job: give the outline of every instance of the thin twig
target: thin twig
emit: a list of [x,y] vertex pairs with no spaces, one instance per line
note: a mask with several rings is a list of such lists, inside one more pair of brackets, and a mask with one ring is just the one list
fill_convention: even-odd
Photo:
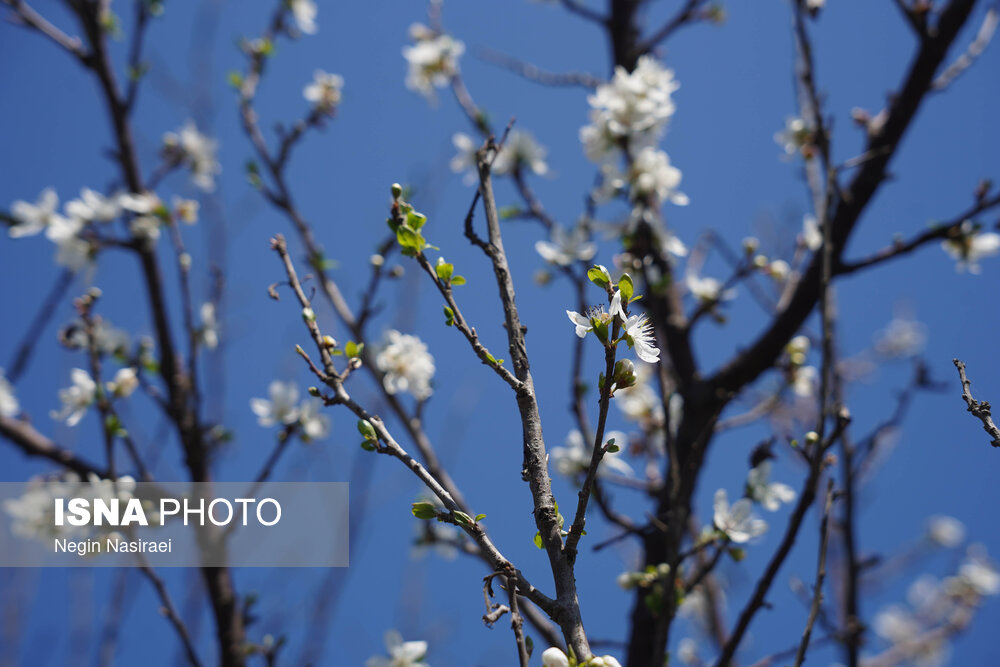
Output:
[[991,413],[991,406],[989,402],[975,400],[971,393],[971,383],[966,374],[966,365],[956,357],[953,362],[958,371],[962,385],[962,397],[966,404],[968,412],[982,422],[984,431],[991,437],[991,446],[1000,447],[1000,430],[993,421]]

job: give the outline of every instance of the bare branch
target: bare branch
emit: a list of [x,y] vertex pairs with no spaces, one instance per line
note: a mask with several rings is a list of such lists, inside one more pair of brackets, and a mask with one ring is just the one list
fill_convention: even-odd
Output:
[[1000,430],[993,421],[991,414],[991,406],[989,402],[975,400],[971,393],[971,383],[966,374],[966,365],[957,358],[952,360],[958,371],[963,388],[962,397],[967,405],[967,411],[982,422],[984,431],[991,437],[991,446],[1000,447]]

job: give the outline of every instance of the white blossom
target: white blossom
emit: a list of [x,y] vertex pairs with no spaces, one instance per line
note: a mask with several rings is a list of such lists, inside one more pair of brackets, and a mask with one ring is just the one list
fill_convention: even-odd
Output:
[[143,215],[133,218],[129,223],[129,229],[133,238],[149,247],[153,246],[160,239],[160,221],[157,217],[150,215]]
[[268,427],[278,424],[291,424],[299,420],[299,409],[297,405],[299,394],[298,388],[291,382],[287,383],[276,380],[271,382],[268,389],[269,399],[253,398],[249,402],[251,409],[258,418],[259,426]]
[[602,167],[603,179],[602,184],[595,195],[600,199],[606,201],[629,186],[632,199],[637,200],[649,195],[654,195],[661,201],[668,201],[677,205],[688,205],[689,198],[678,189],[682,176],[681,171],[672,165],[666,153],[652,146],[648,146],[641,149],[636,155],[627,173],[623,173],[616,165],[609,164]]
[[458,152],[450,161],[450,169],[456,173],[464,173],[463,181],[467,186],[478,182],[477,165],[477,152],[479,147],[471,137],[464,133],[458,132],[453,135],[452,142]]
[[113,379],[105,384],[108,392],[116,397],[123,398],[129,397],[139,385],[136,369],[128,367],[118,370]]
[[53,219],[61,217],[56,211],[59,201],[58,196],[53,188],[46,188],[40,194],[36,204],[18,200],[11,205],[11,214],[18,223],[9,228],[9,237],[16,238],[30,236],[38,234],[50,225]]
[[[107,318],[95,317],[90,329],[94,345],[98,353],[105,355],[125,354],[130,346],[130,337],[127,331],[113,326]],[[86,326],[81,320],[77,320],[67,327],[68,334],[66,340],[69,346],[80,349],[88,349],[90,345]]]
[[385,334],[383,342],[375,357],[375,365],[384,375],[383,383],[388,393],[408,392],[419,400],[425,400],[434,392],[430,383],[435,371],[434,359],[430,354],[426,345],[416,336],[401,333],[395,330],[388,330]]
[[[633,386],[617,390],[615,394],[615,403],[622,412],[626,419],[638,423],[643,430],[648,431],[657,428],[663,424],[663,407],[661,399],[652,386],[655,369],[652,365],[641,364],[636,367],[635,377],[636,381]],[[675,420],[671,419],[672,425]]]
[[317,30],[315,19],[318,11],[316,3],[312,0],[290,0],[290,8],[298,30],[305,34],[315,34]]
[[1000,573],[992,562],[986,557],[985,550],[981,545],[971,545],[968,550],[966,558],[959,567],[958,576],[961,581],[969,586],[977,594],[981,596],[990,596],[1000,594]]
[[983,232],[973,225],[971,221],[966,220],[961,225],[956,235],[942,242],[942,249],[957,262],[956,269],[959,273],[967,270],[973,274],[979,274],[981,270],[979,259],[997,254],[1000,249],[1000,234],[992,232]]
[[344,80],[340,75],[328,73],[322,70],[315,70],[313,82],[305,87],[303,92],[304,98],[321,111],[328,113],[335,109],[341,103]]
[[920,352],[924,347],[926,340],[926,327],[923,323],[905,316],[895,316],[887,326],[876,335],[875,350],[884,357],[895,359],[910,357]]
[[175,196],[172,200],[173,205],[176,216],[182,221],[188,224],[192,224],[197,223],[200,205],[197,200],[187,199]]
[[20,406],[13,387],[4,375],[4,370],[0,367],[0,416],[12,418],[17,416],[20,411]]
[[650,146],[655,143],[675,109],[671,94],[679,88],[671,70],[664,68],[653,56],[645,55],[640,58],[634,70],[630,73],[622,66],[617,67],[611,81],[598,87],[594,94],[587,98],[592,108],[590,125],[581,128],[580,137],[588,158],[596,162],[602,162],[617,155],[624,140],[634,149]]
[[532,135],[526,131],[514,129],[508,135],[493,162],[492,171],[497,174],[503,174],[512,173],[519,168],[526,168],[538,175],[544,175],[548,173],[548,166],[545,160],[547,152],[545,148],[538,144]]
[[218,142],[200,133],[193,121],[189,120],[178,131],[165,134],[163,138],[163,150],[166,157],[176,160],[187,165],[192,173],[194,185],[209,193],[215,189],[215,175],[221,172],[221,167],[217,159]]
[[699,276],[689,272],[685,277],[685,282],[691,295],[703,302],[712,303],[729,300],[735,296],[735,289],[728,289],[724,290],[722,282],[715,278]]
[[803,230],[800,236],[800,242],[811,251],[817,251],[822,246],[823,240],[823,234],[819,227],[818,222],[815,216],[811,214],[808,214],[803,217]]
[[569,667],[569,660],[565,653],[560,649],[556,647],[551,647],[542,652],[542,667]]
[[634,349],[639,359],[648,363],[658,363],[660,351],[655,344],[655,338],[652,327],[646,314],[642,314],[630,316],[624,323],[624,330],[627,340]]
[[329,434],[331,426],[330,418],[322,412],[323,403],[317,398],[310,398],[303,401],[299,408],[299,422],[306,441],[320,440],[326,438]]
[[817,390],[819,379],[817,369],[812,366],[804,366],[793,369],[792,376],[790,384],[794,393],[798,396],[807,398],[815,395]]
[[200,309],[201,327],[199,330],[199,338],[201,342],[207,349],[212,350],[217,348],[219,341],[219,323],[217,319],[215,304],[209,301],[202,304]]
[[[574,429],[567,436],[565,441],[566,447],[553,447],[551,457],[558,472],[565,476],[573,478],[589,469],[593,454],[593,442],[585,442],[580,430]],[[626,476],[632,476],[633,470],[621,456],[621,451],[615,452],[608,451],[604,455],[597,472],[598,476],[603,476],[613,472]],[[605,442],[613,438],[619,447],[627,443],[627,436],[621,432],[613,431],[606,434]]]
[[578,226],[568,233],[563,227],[555,226],[550,230],[550,241],[541,240],[536,242],[535,248],[538,253],[546,262],[559,266],[568,266],[578,261],[588,261],[593,258],[597,250],[597,245],[589,240],[589,235],[583,227]]
[[424,660],[428,647],[426,641],[414,641],[404,642],[400,633],[395,630],[390,630],[385,633],[385,646],[389,657],[373,656],[366,661],[365,667],[411,667],[417,665],[428,667]]
[[82,188],[80,198],[67,202],[65,208],[67,214],[72,217],[84,222],[95,222],[106,223],[115,219],[121,214],[122,210],[120,195],[116,194],[106,197],[102,194],[88,188]]
[[115,480],[103,479],[92,473],[83,481],[77,473],[69,472],[58,478],[50,479],[36,478],[30,481],[24,494],[18,498],[5,500],[2,509],[12,518],[12,531],[18,536],[46,541],[56,538],[84,539],[114,527],[74,526],[66,522],[62,527],[55,524],[54,499],[78,497],[92,500],[101,499],[108,503],[115,498],[124,503],[132,498],[136,482],[131,476],[122,476]]
[[[556,647],[551,647],[542,652],[542,667],[569,667],[570,663],[568,658],[562,650]],[[621,667],[620,662],[612,656],[608,655],[594,657],[586,663],[588,667]]]
[[430,100],[435,100],[434,89],[448,86],[451,82],[452,78],[458,71],[458,59],[464,52],[464,44],[446,34],[440,34],[420,24],[414,24],[410,29],[411,36],[414,40],[414,45],[403,48],[403,55],[409,66],[406,82],[407,87],[422,94]]
[[[575,326],[575,332],[578,337],[585,338],[587,333],[593,330],[595,323],[610,327],[616,314],[623,323],[627,319],[621,304],[621,293],[616,290],[612,298],[610,306],[610,312],[606,312],[603,305],[591,308],[583,315],[574,311],[566,310],[567,316]],[[602,266],[598,267],[607,275],[607,270]]]
[[806,121],[799,117],[787,117],[785,123],[784,129],[775,133],[774,138],[775,142],[782,147],[787,156],[792,156],[800,151],[811,142],[812,136],[812,131]]
[[943,515],[936,515],[931,517],[928,522],[927,537],[935,544],[939,546],[949,548],[957,546],[962,543],[965,537],[965,527],[961,521],[952,517]]
[[769,461],[765,461],[749,471],[747,482],[748,496],[754,501],[760,504],[769,511],[776,511],[782,503],[789,503],[795,500],[796,493],[790,486],[777,482],[770,482],[771,465]]
[[59,398],[63,406],[61,410],[51,412],[52,418],[61,421],[65,421],[67,425],[71,427],[76,425],[96,399],[96,384],[87,371],[75,367],[71,372],[72,386],[59,391]]
[[761,519],[755,518],[752,514],[752,503],[750,499],[742,498],[730,506],[725,489],[718,489],[714,497],[714,524],[717,529],[724,533],[735,543],[744,543],[763,534],[767,529],[767,523]]

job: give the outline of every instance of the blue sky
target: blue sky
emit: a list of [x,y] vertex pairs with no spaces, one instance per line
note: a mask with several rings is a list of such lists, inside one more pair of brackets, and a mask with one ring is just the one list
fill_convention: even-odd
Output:
[[[263,128],[299,117],[308,109],[300,91],[318,67],[345,76],[344,100],[334,121],[296,152],[289,173],[299,205],[337,266],[333,274],[351,299],[364,289],[367,257],[382,238],[390,182],[413,184],[415,205],[430,216],[426,234],[470,281],[461,294],[466,315],[495,350],[506,347],[490,269],[461,236],[460,224],[473,192],[448,170],[453,133],[469,125],[446,93],[434,107],[403,86],[408,25],[425,17],[422,2],[390,0],[377,3],[321,3],[318,35],[279,43],[258,97]],[[208,296],[207,258],[213,256],[227,269],[222,351],[215,360],[227,373],[212,404],[237,437],[218,461],[218,478],[237,481],[253,475],[273,443],[273,433],[257,426],[247,404],[275,378],[310,383],[293,347],[306,336],[289,298],[275,304],[265,292],[282,274],[266,240],[291,229],[247,184],[241,168],[252,152],[240,129],[226,72],[244,67],[236,41],[260,31],[270,12],[269,3],[169,3],[149,35],[150,73],[137,110],[136,139],[146,175],[154,168],[160,137],[190,118],[219,139],[222,165],[216,208],[206,202],[202,223],[187,231],[201,297]],[[844,355],[860,353],[903,303],[928,325],[927,360],[935,378],[948,382],[948,392],[919,396],[877,480],[862,492],[861,539],[864,553],[889,553],[919,538],[929,514],[950,513],[968,524],[970,537],[1000,555],[992,508],[1000,501],[988,442],[959,399],[951,357],[967,361],[977,396],[1000,397],[995,342],[1000,261],[985,261],[982,275],[957,274],[952,261],[934,245],[897,262],[844,280],[837,295]],[[665,210],[672,227],[690,244],[709,227],[736,245],[747,234],[785,240],[796,232],[809,201],[796,165],[781,160],[772,136],[795,110],[788,2],[731,3],[725,25],[693,27],[674,36],[661,54],[681,84],[664,148],[681,171],[690,206]],[[353,418],[333,411],[334,433],[324,442],[294,447],[278,471],[280,480],[348,480],[355,468],[371,468],[368,518],[352,541],[352,564],[340,577],[321,664],[358,664],[381,650],[383,630],[396,626],[406,637],[428,639],[431,665],[510,665],[512,645],[505,624],[483,628],[479,562],[406,559],[415,527],[408,508],[421,488],[398,463],[359,451]],[[375,332],[393,325],[426,339],[437,363],[435,395],[426,410],[427,431],[497,543],[536,585],[548,590],[545,556],[533,547],[530,497],[520,479],[520,428],[510,391],[481,367],[441,319],[438,296],[410,263],[405,277],[386,288]],[[548,148],[552,176],[531,181],[543,203],[564,225],[575,221],[595,170],[581,151],[577,133],[587,119],[586,90],[541,88],[479,59],[482,47],[509,53],[553,71],[580,70],[609,75],[605,40],[594,27],[554,6],[511,0],[446,3],[444,26],[468,46],[461,68],[473,96],[499,125],[513,116]],[[85,186],[103,190],[115,174],[104,153],[111,141],[95,86],[72,61],[38,36],[3,22],[0,26],[0,135],[6,159],[0,186],[0,208],[53,186],[65,202]],[[847,254],[860,256],[966,208],[979,178],[1000,176],[1000,127],[993,120],[1000,101],[1000,51],[994,46],[944,94],[930,96],[892,166],[893,177],[869,208]],[[877,111],[900,78],[915,44],[891,3],[833,0],[815,27],[817,74],[835,129],[835,159],[854,157],[863,140],[849,120],[853,106]],[[21,664],[65,665],[82,651],[93,656],[115,574],[101,571],[20,570],[0,573],[1,604],[20,611]],[[572,424],[566,392],[572,331],[563,312],[574,300],[566,282],[539,288],[530,279],[543,263],[532,248],[543,232],[530,222],[512,222],[504,229],[550,448],[561,443]],[[29,372],[17,385],[18,397],[40,429],[79,451],[99,456],[98,422],[92,414],[72,430],[47,418],[79,357],[58,347],[55,328],[73,317],[67,299],[43,335]],[[8,361],[55,276],[49,244],[40,238],[16,241],[0,237],[0,365]],[[297,656],[325,571],[243,570],[235,574],[239,591],[260,593],[260,619],[250,636],[287,633]],[[595,639],[622,639],[631,598],[613,580],[638,557],[631,544],[580,556],[581,601],[588,631]],[[794,644],[805,610],[787,591],[790,574],[812,580],[816,522],[810,517],[795,554],[776,581],[773,610],[758,615],[747,650],[749,660]],[[177,647],[145,581],[132,572],[118,664],[130,664],[153,649],[172,657]],[[150,332],[133,258],[109,252],[96,273],[106,317],[137,334]],[[716,487],[740,490],[748,453],[766,431],[750,427],[716,439],[698,495],[703,517]],[[705,369],[721,363],[764,323],[743,290],[726,326],[700,325],[695,351]],[[910,371],[890,365],[851,389],[849,401],[860,434],[883,418]],[[158,456],[157,474],[166,480],[183,476],[181,456],[148,407],[138,403],[131,428]],[[728,618],[733,619],[762,564],[776,544],[788,511],[782,511],[742,565],[725,568],[732,582]],[[989,600],[970,631],[955,644],[954,664],[986,664],[998,660],[988,629],[1000,621],[999,606]],[[910,578],[921,571],[944,572],[951,556],[940,554],[863,606],[869,619],[883,602],[900,600]],[[0,447],[5,480],[20,480],[50,468]],[[195,607],[194,571],[172,571],[165,575],[183,609]],[[161,193],[196,195],[183,175],[173,175]],[[795,486],[803,472],[783,456],[777,477]],[[656,25],[677,3],[660,1],[649,8],[649,25]],[[202,609],[197,637],[206,649],[211,643],[210,615]],[[646,507],[627,490],[615,499],[639,517]],[[37,7],[62,25],[71,25],[55,2]],[[320,325],[336,331],[332,314],[318,307]],[[501,184],[499,204],[516,203],[515,192]],[[573,487],[556,479],[556,497],[572,497]],[[609,241],[597,257],[607,265],[616,249]],[[595,520],[594,543],[613,533]],[[354,393],[372,401],[375,392],[361,384]],[[596,376],[598,356],[592,349],[587,364]]]

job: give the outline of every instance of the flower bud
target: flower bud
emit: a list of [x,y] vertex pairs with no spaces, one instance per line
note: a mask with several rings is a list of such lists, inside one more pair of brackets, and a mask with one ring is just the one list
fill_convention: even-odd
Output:
[[333,337],[328,335],[324,335],[322,339],[323,344],[327,349],[332,349],[337,347],[337,341]]
[[403,190],[402,186],[398,183],[393,183],[391,187],[391,191],[393,199],[397,200],[401,197]]
[[310,307],[306,307],[302,309],[302,315],[303,319],[307,322],[315,322],[316,317],[314,311]]

